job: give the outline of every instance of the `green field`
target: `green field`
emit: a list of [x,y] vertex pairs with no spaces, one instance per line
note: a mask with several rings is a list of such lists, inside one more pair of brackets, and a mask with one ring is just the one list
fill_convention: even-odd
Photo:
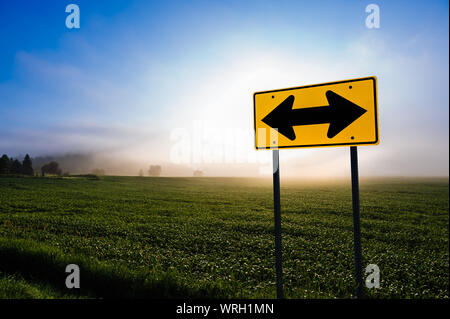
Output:
[[[270,179],[102,177],[98,180],[81,177],[55,178],[34,178],[0,177],[0,298],[87,298],[132,297],[146,298],[177,297],[275,298],[275,286],[272,183]],[[365,292],[372,298],[449,298],[449,179],[404,179],[369,179],[360,181],[363,264],[377,264],[381,272],[381,288]],[[353,246],[351,192],[349,180],[313,183],[281,179],[283,258],[285,294],[288,298],[350,298],[353,294]],[[79,264],[81,271],[81,289],[65,289],[65,266],[71,263]]]

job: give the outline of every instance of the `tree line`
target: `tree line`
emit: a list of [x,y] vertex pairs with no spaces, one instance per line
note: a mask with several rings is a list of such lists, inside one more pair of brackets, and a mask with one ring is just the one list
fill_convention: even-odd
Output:
[[4,153],[0,159],[0,175],[17,174],[34,176],[34,170],[32,165],[32,161],[28,153],[21,162],[17,158],[15,159],[9,157]]
[[[27,153],[21,162],[19,159],[10,157],[4,154],[0,158],[0,175],[27,175],[32,176],[40,174],[34,170],[32,160]],[[50,175],[55,175],[59,176],[64,175],[69,175],[69,173],[67,172],[63,174],[61,169],[56,161],[52,160],[48,162],[40,161],[37,157],[37,162],[41,165],[40,172],[41,176]],[[159,165],[150,165],[148,172],[148,176],[160,176],[163,168]],[[105,169],[96,169],[92,170],[92,174],[97,176],[101,176],[105,175]],[[139,176],[144,176],[144,172],[141,168],[138,172]],[[197,172],[197,174],[194,173],[194,176],[200,176]],[[46,158],[47,161],[52,158]]]
[[[35,171],[34,171],[31,157],[27,154],[21,162],[16,158],[9,157],[4,153],[0,159],[0,175],[26,175],[31,176],[35,175]],[[62,176],[62,171],[59,167],[58,163],[54,161],[44,164],[41,168],[41,175],[44,176],[47,174]]]

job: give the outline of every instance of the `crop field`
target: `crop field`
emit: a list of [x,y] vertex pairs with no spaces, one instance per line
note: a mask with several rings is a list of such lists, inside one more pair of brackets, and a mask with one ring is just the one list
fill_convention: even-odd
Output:
[[[106,177],[91,179],[80,176],[63,178],[9,177],[0,178],[0,298],[174,298],[178,297],[241,298],[275,298],[273,199],[271,179]],[[369,264],[377,264],[381,274],[380,289],[365,290],[368,298],[449,298],[449,179],[393,179],[364,179],[360,181],[362,239],[364,267]],[[281,179],[281,192],[284,291],[287,298],[352,298],[354,291],[353,231],[350,180],[311,182]],[[72,263],[79,265],[81,273],[80,289],[66,289],[65,284],[65,266]]]

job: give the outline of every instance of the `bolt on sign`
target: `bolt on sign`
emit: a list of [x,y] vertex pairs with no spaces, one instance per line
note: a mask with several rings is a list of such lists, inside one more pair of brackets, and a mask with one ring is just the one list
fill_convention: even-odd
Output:
[[348,146],[378,144],[379,140],[377,98],[377,82],[376,77],[362,78],[290,88],[259,92],[254,93],[253,97],[254,103],[254,115],[255,145],[256,149],[270,149],[293,148],[339,146]]

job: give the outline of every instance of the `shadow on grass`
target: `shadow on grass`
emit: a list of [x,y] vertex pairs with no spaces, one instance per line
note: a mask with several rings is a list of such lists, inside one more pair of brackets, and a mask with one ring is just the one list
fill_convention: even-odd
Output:
[[[57,249],[25,240],[12,240],[0,239],[0,271],[13,274],[20,274],[24,279],[51,286],[61,293],[94,298],[218,298],[229,298],[229,289],[216,283],[201,286],[195,281],[189,282],[174,270],[166,272],[157,270],[145,273],[131,270],[121,265],[115,266],[101,263],[94,259],[79,255],[65,255]],[[80,268],[80,289],[68,289],[65,285],[66,278],[69,274],[64,272],[67,264],[77,264]]]

